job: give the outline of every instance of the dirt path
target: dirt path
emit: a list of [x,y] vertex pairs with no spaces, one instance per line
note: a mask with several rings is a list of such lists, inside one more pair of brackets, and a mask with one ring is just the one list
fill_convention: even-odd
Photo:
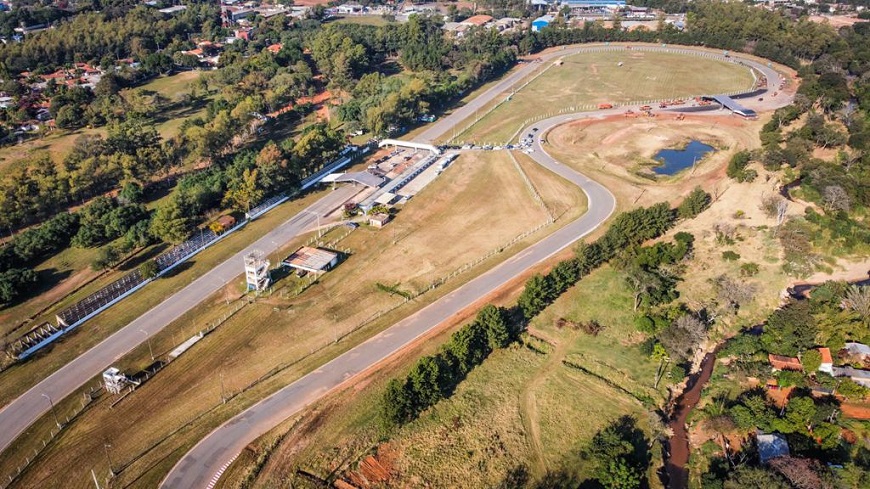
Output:
[[520,394],[520,414],[523,425],[530,439],[530,445],[532,449],[532,466],[537,476],[543,476],[549,470],[540,433],[540,425],[535,392],[540,386],[560,364],[565,355],[569,341],[565,340],[552,342],[554,349],[549,355],[549,359],[539,370],[536,374],[525,386]]

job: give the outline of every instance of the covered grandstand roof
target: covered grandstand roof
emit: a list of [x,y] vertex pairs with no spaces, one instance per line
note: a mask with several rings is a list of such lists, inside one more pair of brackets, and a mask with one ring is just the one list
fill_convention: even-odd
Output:
[[346,173],[336,173],[328,175],[321,180],[325,183],[334,182],[338,183],[349,182],[359,183],[371,187],[379,187],[384,181],[384,179],[367,172],[350,172]]
[[716,95],[709,97],[704,97],[714,100],[725,108],[739,115],[746,117],[756,117],[757,113],[753,110],[743,106],[730,97],[725,95]]

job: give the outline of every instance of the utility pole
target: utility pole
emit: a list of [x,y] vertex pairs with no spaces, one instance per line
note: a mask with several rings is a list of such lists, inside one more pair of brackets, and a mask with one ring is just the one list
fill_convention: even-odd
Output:
[[46,398],[48,400],[57,428],[61,430],[62,426],[59,422],[59,420],[52,400],[50,396],[44,393],[41,395]]
[[110,478],[115,476],[116,474],[113,468],[113,465],[109,450],[112,446],[111,444],[105,442],[105,439],[104,442],[104,448],[105,454],[107,458],[109,469]]
[[146,338],[148,344],[150,356],[152,361],[156,360],[155,359],[153,352],[151,341],[151,339],[147,332],[142,329],[138,329]]
[[226,403],[225,391],[224,387],[223,374],[222,368],[219,373],[221,392],[221,399],[222,403]]

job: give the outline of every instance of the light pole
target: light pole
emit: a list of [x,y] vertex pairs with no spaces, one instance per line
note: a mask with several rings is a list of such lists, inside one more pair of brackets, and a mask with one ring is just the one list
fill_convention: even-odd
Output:
[[53,404],[53,402],[50,396],[44,393],[41,395],[46,398],[48,400],[57,428],[61,430],[62,426],[59,422],[55,408]]
[[147,332],[142,329],[138,329],[146,338],[148,344],[150,356],[152,361],[156,360],[155,359],[153,352],[151,341],[151,339]]
[[110,477],[114,477],[116,474],[113,468],[113,465],[109,450],[112,446],[111,444],[104,442],[104,446],[105,454],[107,458],[109,469]]

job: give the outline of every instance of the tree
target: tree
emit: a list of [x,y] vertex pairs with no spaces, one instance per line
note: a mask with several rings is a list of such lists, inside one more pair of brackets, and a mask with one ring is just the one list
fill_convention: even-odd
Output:
[[231,205],[238,210],[249,211],[251,207],[263,198],[264,192],[259,188],[258,181],[258,169],[245,169],[240,181],[234,183],[227,192],[224,198],[224,202]]
[[677,210],[678,216],[684,219],[693,218],[708,208],[712,200],[710,195],[699,187],[695,187],[679,206]]
[[506,347],[509,343],[511,339],[511,335],[503,311],[499,308],[489,304],[479,311],[476,321],[482,324],[485,328],[490,349],[493,350]]
[[870,286],[864,286],[852,285],[847,290],[844,297],[843,304],[846,308],[856,312],[865,323],[870,323]]
[[773,312],[769,317],[761,337],[761,342],[765,350],[771,353],[791,356],[795,356],[801,352],[805,352],[815,345],[818,329],[816,322],[811,313],[809,304],[805,301],[791,302],[784,307]]
[[801,358],[801,363],[806,373],[812,373],[817,372],[822,363],[822,359],[821,355],[819,351],[815,349],[812,349],[805,352]]
[[824,188],[823,197],[826,211],[830,211],[834,210],[848,212],[851,206],[851,200],[847,192],[840,185],[829,185]]
[[746,466],[741,466],[729,474],[729,478],[724,483],[724,489],[790,489],[790,486],[776,474],[765,469]]
[[173,198],[158,208],[151,223],[151,231],[153,235],[164,241],[177,244],[182,242],[189,236],[190,230],[190,220],[182,209],[178,199]]
[[658,338],[672,359],[687,360],[693,355],[694,351],[706,337],[706,327],[703,322],[693,315],[685,314],[676,319],[670,326],[659,333]]
[[77,111],[75,106],[71,105],[63,105],[57,112],[55,118],[55,122],[58,127],[66,129],[69,129],[81,126],[82,121],[80,111]]
[[150,279],[156,277],[159,272],[159,268],[155,260],[149,260],[140,265],[139,270],[141,276],[146,279]]
[[523,312],[525,318],[529,320],[535,316],[547,306],[554,298],[554,293],[551,282],[546,276],[536,274],[527,281],[523,291],[518,299],[518,305]]
[[728,312],[736,313],[740,308],[753,300],[756,292],[756,287],[752,284],[737,281],[723,274],[712,280],[719,301],[724,304]]

